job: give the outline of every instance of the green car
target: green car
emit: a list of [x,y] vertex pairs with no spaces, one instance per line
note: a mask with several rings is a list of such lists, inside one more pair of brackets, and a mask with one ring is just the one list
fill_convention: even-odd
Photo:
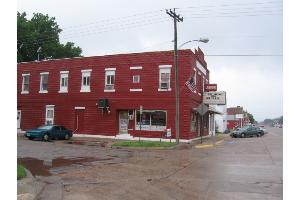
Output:
[[68,140],[69,139],[73,136],[73,132],[70,130],[69,130],[62,126],[56,125],[43,125],[45,126],[41,126],[35,129],[33,129],[26,131],[25,136],[32,140],[33,139],[41,139],[47,141],[51,140],[52,139],[64,139]]

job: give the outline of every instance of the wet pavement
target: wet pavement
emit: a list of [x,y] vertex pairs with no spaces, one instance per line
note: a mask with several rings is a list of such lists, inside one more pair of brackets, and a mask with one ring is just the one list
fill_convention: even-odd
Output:
[[115,149],[109,147],[110,141],[98,141],[93,143],[85,141],[77,144],[71,141],[61,141],[49,142],[31,141],[24,139],[18,139],[18,162],[25,164],[43,187],[37,199],[70,199],[74,200],[91,199],[204,199],[209,200],[228,199],[232,200],[239,199],[282,199],[282,129],[270,128],[269,133],[260,138],[227,138],[221,143],[210,148],[196,148],[187,144],[187,148],[179,148],[164,150],[153,150]]

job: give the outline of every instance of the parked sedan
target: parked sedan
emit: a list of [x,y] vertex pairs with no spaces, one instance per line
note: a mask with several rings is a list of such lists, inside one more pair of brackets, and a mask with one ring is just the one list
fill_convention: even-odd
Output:
[[48,141],[52,139],[64,139],[68,140],[73,134],[71,130],[69,130],[62,126],[56,125],[45,125],[34,129],[33,129],[26,131],[25,136],[29,138],[30,139],[42,139],[46,141]]
[[244,127],[239,130],[235,131],[232,133],[232,137],[242,137],[242,138],[251,136],[255,136],[259,137],[263,135],[264,135],[264,131],[261,130],[257,127],[249,126],[245,126],[247,127]]

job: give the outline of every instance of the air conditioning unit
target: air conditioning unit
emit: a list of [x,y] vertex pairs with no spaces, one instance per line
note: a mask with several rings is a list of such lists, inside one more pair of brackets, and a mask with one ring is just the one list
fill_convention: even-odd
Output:
[[109,107],[109,103],[108,99],[104,98],[103,99],[99,99],[97,105],[98,103],[98,108],[108,108]]

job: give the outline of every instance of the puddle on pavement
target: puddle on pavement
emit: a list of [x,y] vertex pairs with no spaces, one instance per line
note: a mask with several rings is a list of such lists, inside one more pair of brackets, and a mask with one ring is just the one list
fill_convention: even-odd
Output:
[[81,164],[89,162],[97,161],[112,160],[112,158],[107,158],[101,159],[90,157],[68,158],[70,159],[60,157],[52,160],[38,160],[40,159],[25,157],[27,158],[18,158],[17,161],[18,164],[21,164],[32,173],[33,176],[51,176],[51,174],[49,171],[51,168],[68,166],[76,164]]
[[76,140],[72,141],[67,141],[64,143],[69,144],[81,145],[94,146],[107,147],[108,142],[98,141],[93,141],[93,142],[81,140]]

